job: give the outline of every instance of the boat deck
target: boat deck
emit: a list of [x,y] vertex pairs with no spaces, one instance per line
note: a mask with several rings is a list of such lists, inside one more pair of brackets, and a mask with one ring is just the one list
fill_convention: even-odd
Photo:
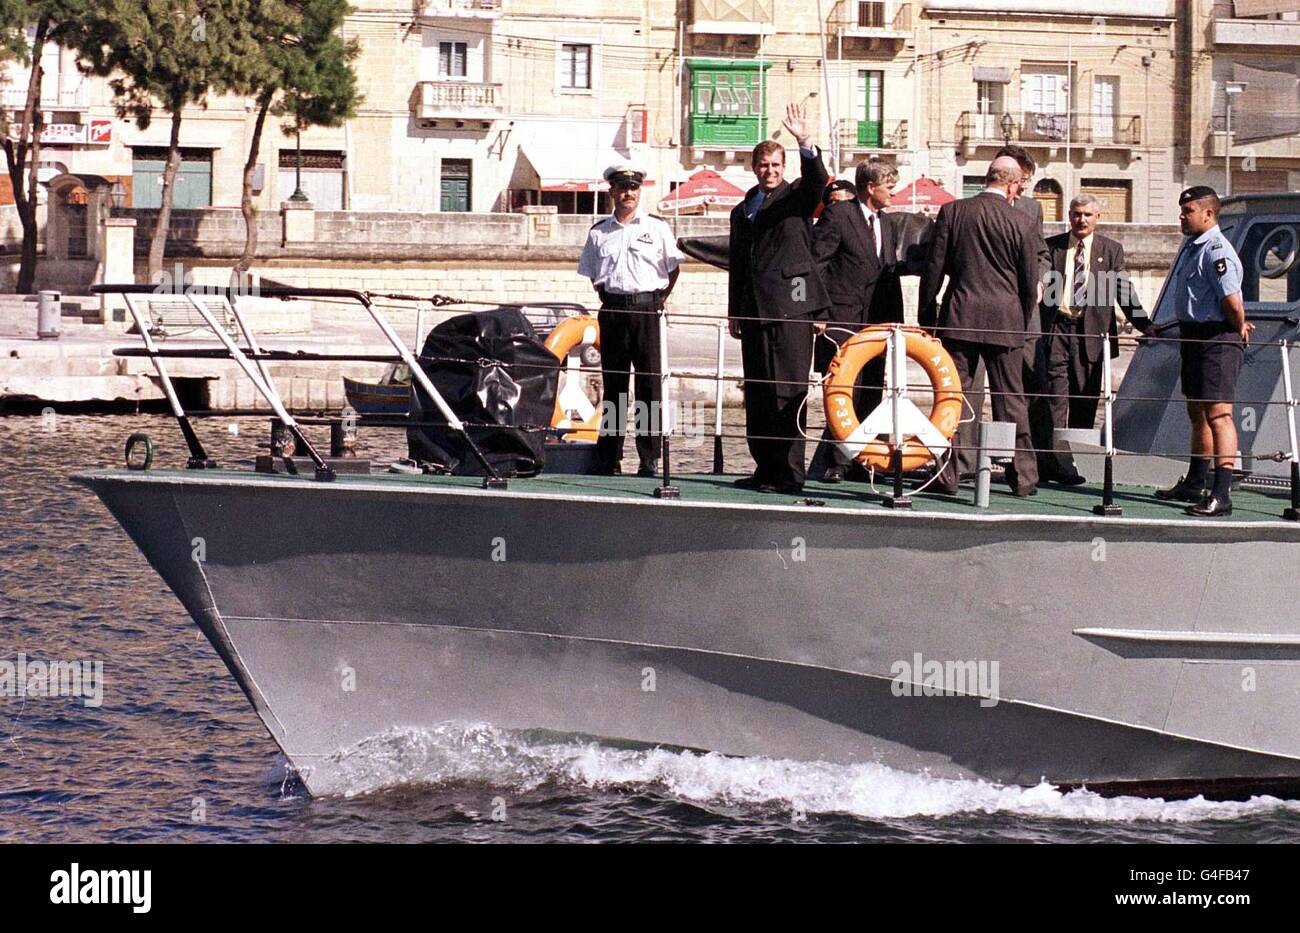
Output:
[[[685,474],[673,476],[673,483],[680,491],[679,502],[733,506],[822,506],[839,509],[892,511],[882,503],[890,484],[877,481],[875,493],[866,482],[807,483],[801,495],[756,492],[734,486],[735,475]],[[958,497],[908,490],[914,513],[980,516],[1009,516],[1095,519],[1091,509],[1101,502],[1101,485],[1088,484],[1075,487],[1041,486],[1036,497],[1014,497],[1007,486],[994,483],[987,510],[974,507],[974,486],[963,485]],[[1282,512],[1290,503],[1284,489],[1272,494],[1243,490],[1233,492],[1234,513],[1224,518],[1198,519],[1185,514],[1183,504],[1157,501],[1151,487],[1116,486],[1114,500],[1123,510],[1123,518],[1181,522],[1238,523],[1277,522],[1300,529],[1300,524],[1283,521]],[[592,476],[559,473],[509,480],[508,493],[516,495],[653,500],[653,493],[662,480],[629,476]],[[314,483],[311,477],[236,470],[203,471],[155,470],[148,473],[113,471],[117,477],[167,477],[182,481],[260,483]],[[338,474],[335,486],[365,485],[398,488],[441,486],[478,490],[482,480],[477,477],[373,473],[369,475]]]

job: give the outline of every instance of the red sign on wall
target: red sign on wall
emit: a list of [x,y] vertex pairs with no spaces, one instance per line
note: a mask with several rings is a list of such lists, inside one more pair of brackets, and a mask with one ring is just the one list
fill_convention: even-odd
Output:
[[112,120],[92,119],[89,124],[89,132],[88,143],[94,145],[107,145],[112,143]]

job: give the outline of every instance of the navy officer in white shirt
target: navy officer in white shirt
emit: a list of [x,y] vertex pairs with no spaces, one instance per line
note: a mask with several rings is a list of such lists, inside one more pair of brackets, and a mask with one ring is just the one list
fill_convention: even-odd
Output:
[[636,401],[645,405],[646,420],[637,427],[636,445],[639,458],[638,476],[656,476],[662,441],[657,429],[664,417],[658,409],[661,402],[659,317],[678,276],[683,258],[671,228],[663,218],[638,210],[644,172],[626,163],[615,163],[604,172],[615,211],[590,227],[577,272],[591,280],[602,302],[598,316],[604,401],[618,408],[618,428],[612,435],[603,417],[596,450],[603,473],[621,474],[624,432],[627,421],[629,370],[635,369],[634,391]]

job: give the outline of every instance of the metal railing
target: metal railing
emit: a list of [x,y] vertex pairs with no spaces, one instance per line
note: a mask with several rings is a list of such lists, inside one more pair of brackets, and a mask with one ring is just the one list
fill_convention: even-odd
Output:
[[903,37],[912,31],[912,3],[893,0],[840,0],[833,9],[829,19],[832,29],[842,35],[850,37]]
[[844,118],[837,121],[836,132],[841,151],[863,150],[903,151],[908,149],[909,135],[909,120],[866,121]]
[[[484,487],[501,488],[505,484],[466,430],[494,426],[463,423],[438,391],[416,357],[377,306],[381,299],[428,303],[435,307],[481,303],[435,295],[427,298],[331,288],[264,288],[255,293],[261,297],[287,299],[300,298],[361,304],[396,353],[321,353],[263,349],[236,304],[239,290],[207,287],[173,296],[188,301],[220,343],[220,348],[160,348],[154,341],[147,311],[136,304],[145,296],[159,296],[155,285],[96,285],[91,292],[123,295],[144,344],[142,351],[119,347],[114,356],[144,356],[152,360],[164,393],[190,450],[189,467],[196,470],[216,467],[192,427],[167,370],[166,359],[225,359],[234,361],[274,411],[278,425],[313,462],[317,481],[333,481],[335,472],[301,432],[302,423],[330,424],[332,446],[339,419],[297,419],[291,414],[268,371],[267,362],[318,362],[322,361],[403,362],[444,419],[433,424],[461,433],[486,473]],[[1123,514],[1114,497],[1113,465],[1117,457],[1132,455],[1115,447],[1113,406],[1117,399],[1109,352],[1101,353],[1101,389],[1102,425],[1100,431],[1058,431],[1054,445],[1084,433],[1097,439],[1084,441],[1106,459],[1101,502],[1091,511],[1102,517]],[[1284,340],[1251,345],[1280,349],[1284,399],[1237,399],[1238,404],[1286,406],[1289,449],[1261,457],[1290,464],[1290,506],[1282,517],[1300,522],[1300,450],[1295,423],[1296,400],[1290,374],[1290,352],[1297,343]],[[897,419],[901,402],[910,391],[937,392],[935,383],[909,384],[904,373],[904,342],[899,338],[918,329],[904,325],[882,325],[855,337],[881,341],[880,330],[888,333],[889,358],[884,387],[894,419],[880,430],[899,452],[904,438]],[[686,313],[673,315],[674,323],[714,328],[717,336],[716,365],[712,374],[689,374],[714,381],[714,473],[723,473],[722,443],[723,437],[753,437],[722,432],[723,383],[733,381],[748,383],[756,381],[724,373],[726,332],[733,319]],[[669,386],[673,373],[668,365],[667,312],[621,312],[656,314],[660,337],[659,373],[644,374],[660,377],[662,400],[663,477],[655,496],[674,499],[679,493],[671,484],[670,435],[682,436],[673,417]],[[357,418],[354,423],[397,428],[427,425],[408,416]],[[885,495],[886,504],[904,505],[902,456],[893,456],[893,496]],[[234,334],[221,325],[209,305],[213,296],[228,303],[238,328]],[[1143,340],[1182,343],[1189,339],[1167,335],[1174,325],[1156,325]],[[935,454],[936,474],[947,458],[965,448],[954,439]],[[558,364],[567,376],[601,370],[571,365]],[[1041,449],[1032,447],[1015,449],[1036,454],[1060,454],[1060,446]],[[817,385],[816,379],[788,382],[808,389]],[[1186,452],[1150,452],[1138,455],[1184,456]],[[1165,398],[1125,397],[1125,401],[1169,401]],[[1035,389],[1021,393],[1028,399],[1045,394]],[[945,328],[928,325],[923,331],[930,335]],[[1021,336],[1044,336],[1020,331],[1006,331]],[[992,444],[1006,456],[1003,443]],[[810,319],[808,326],[824,326]],[[1081,332],[1077,339],[1093,339]],[[298,469],[286,462],[289,473]],[[978,486],[975,504],[981,504]]]
[[[74,87],[58,87],[58,76],[47,76],[43,85],[39,106],[44,110],[73,109],[82,109],[88,107],[88,95],[85,81],[78,81]],[[28,92],[26,83],[24,80],[20,86],[10,85],[0,88],[0,105],[7,109],[14,108],[20,109],[26,106]]]
[[1068,112],[1007,111],[999,113],[983,113],[964,111],[957,120],[955,134],[958,141],[1067,143],[1101,145],[1136,146],[1142,143],[1142,124],[1140,115],[1098,114],[1086,111]]

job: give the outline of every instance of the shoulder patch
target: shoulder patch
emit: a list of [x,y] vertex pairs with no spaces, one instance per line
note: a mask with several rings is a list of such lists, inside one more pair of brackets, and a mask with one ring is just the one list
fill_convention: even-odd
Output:
[[1217,259],[1214,267],[1216,272],[1220,277],[1226,274],[1228,268],[1228,264],[1226,258]]

